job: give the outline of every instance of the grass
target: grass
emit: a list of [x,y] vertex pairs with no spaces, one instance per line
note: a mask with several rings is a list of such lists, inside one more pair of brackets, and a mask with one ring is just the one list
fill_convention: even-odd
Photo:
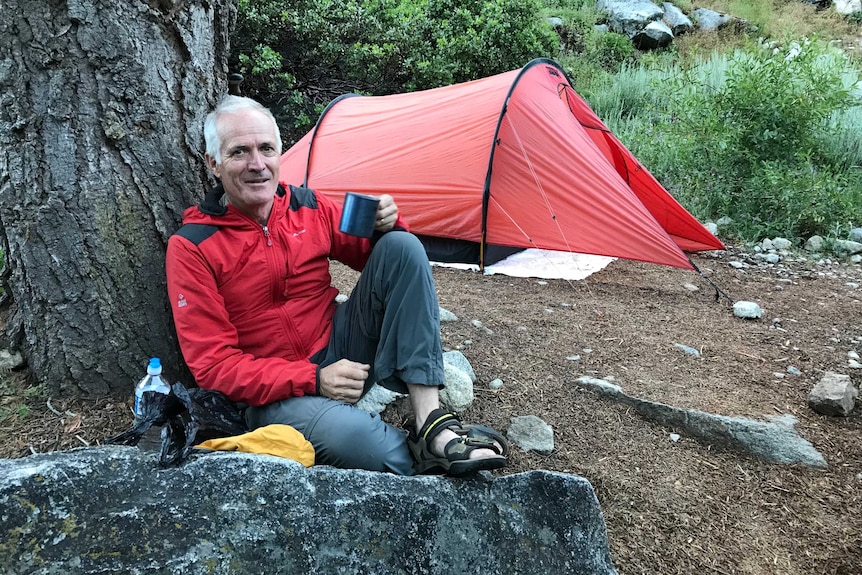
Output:
[[40,385],[31,385],[23,374],[16,372],[0,373],[0,425],[11,421],[25,419],[31,415],[31,404],[43,401],[47,398],[46,389]]

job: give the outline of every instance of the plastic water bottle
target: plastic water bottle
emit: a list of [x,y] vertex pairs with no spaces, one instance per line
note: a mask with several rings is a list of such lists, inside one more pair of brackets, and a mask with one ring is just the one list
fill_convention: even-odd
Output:
[[160,358],[151,358],[147,368],[147,375],[136,385],[135,392],[134,414],[137,419],[141,418],[143,414],[143,393],[148,391],[166,394],[170,394],[170,386],[162,376],[162,368]]

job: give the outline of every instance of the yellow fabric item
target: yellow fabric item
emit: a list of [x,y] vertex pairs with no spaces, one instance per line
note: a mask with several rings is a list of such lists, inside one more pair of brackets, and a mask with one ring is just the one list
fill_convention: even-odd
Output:
[[272,455],[291,459],[301,463],[307,467],[314,465],[315,459],[315,451],[312,445],[301,433],[291,426],[279,424],[273,424],[258,428],[250,432],[236,436],[212,439],[200,443],[196,447],[215,450],[234,451]]

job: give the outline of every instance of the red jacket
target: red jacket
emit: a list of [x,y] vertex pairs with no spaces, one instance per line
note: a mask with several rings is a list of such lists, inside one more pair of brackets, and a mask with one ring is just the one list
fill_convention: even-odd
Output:
[[[233,400],[259,406],[290,397],[316,393],[317,367],[307,359],[328,344],[338,290],[330,284],[329,259],[336,259],[357,270],[363,269],[371,250],[371,241],[338,232],[341,209],[326,197],[306,188],[290,187],[290,195],[280,186],[266,227],[233,207],[219,205],[220,189],[210,193],[202,204],[184,210],[182,228],[169,239],[166,261],[168,295],[183,355],[199,387],[220,391]],[[400,215],[395,225],[406,229]]]

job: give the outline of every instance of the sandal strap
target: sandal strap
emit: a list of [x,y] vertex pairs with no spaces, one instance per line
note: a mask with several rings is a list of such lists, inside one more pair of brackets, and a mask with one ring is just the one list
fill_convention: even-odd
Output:
[[454,414],[439,408],[432,411],[426,419],[425,423],[417,433],[417,436],[429,443],[442,431],[450,427],[462,425],[460,421]]

